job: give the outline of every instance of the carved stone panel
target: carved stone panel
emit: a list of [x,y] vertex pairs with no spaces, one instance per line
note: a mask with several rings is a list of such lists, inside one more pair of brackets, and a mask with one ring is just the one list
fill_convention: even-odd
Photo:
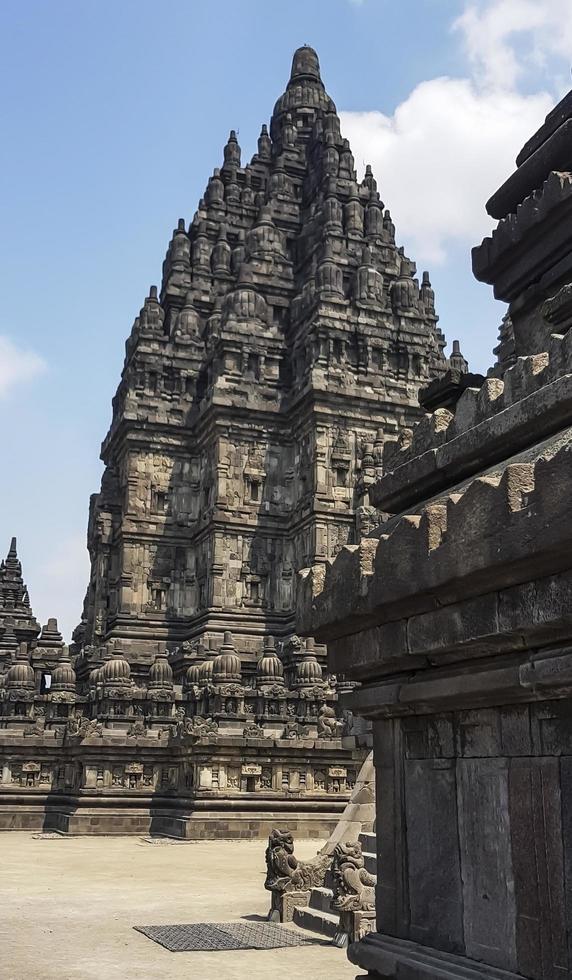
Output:
[[466,954],[473,958],[507,970],[516,970],[516,917],[510,833],[508,773],[508,762],[503,759],[464,759],[458,761],[458,800],[462,879],[463,883],[463,911]]
[[409,898],[411,919],[410,924],[410,937],[415,941],[451,952],[459,953],[463,952],[463,904],[458,833],[455,760],[446,759],[405,762],[405,791],[408,857]]

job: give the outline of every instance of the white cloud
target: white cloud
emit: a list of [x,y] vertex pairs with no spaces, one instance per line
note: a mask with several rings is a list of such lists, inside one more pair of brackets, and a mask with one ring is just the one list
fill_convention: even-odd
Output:
[[46,370],[47,366],[42,357],[34,352],[17,346],[7,337],[0,334],[0,397],[4,397],[20,384],[30,381]]
[[493,88],[513,88],[529,69],[546,66],[552,58],[572,60],[572,22],[570,0],[481,0],[468,3],[463,12],[453,23],[453,30],[458,32],[477,78],[483,85]]
[[407,242],[417,262],[439,263],[446,259],[448,247],[459,244],[465,248],[475,244],[490,230],[491,222],[484,209],[485,202],[514,168],[514,158],[522,145],[541,123],[553,100],[547,93],[526,97],[514,92],[486,92],[479,90],[471,80],[442,77],[419,84],[390,117],[379,112],[341,112],[342,132],[348,137],[357,162],[371,163],[380,191],[396,222],[398,237]]
[[[341,112],[342,127],[351,144],[357,162],[372,163],[381,192],[395,219],[398,234],[419,262],[444,263],[450,250],[458,246],[464,249],[478,243],[493,225],[483,208],[487,199],[513,171],[516,153],[538,127],[563,90],[569,86],[569,66],[572,59],[572,33],[571,0],[468,0],[461,15],[451,22],[452,36],[458,39],[467,58],[467,76],[462,78],[440,77],[421,82],[389,116],[379,112]],[[530,94],[530,79],[535,79],[537,91]],[[528,93],[519,87],[528,80]]]

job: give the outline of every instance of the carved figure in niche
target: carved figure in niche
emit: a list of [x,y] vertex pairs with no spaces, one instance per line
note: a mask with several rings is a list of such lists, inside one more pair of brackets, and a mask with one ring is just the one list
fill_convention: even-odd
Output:
[[[381,522],[381,516],[379,512],[374,506],[362,505],[356,508],[355,516],[356,530],[356,540],[359,544],[364,537],[368,536]],[[362,491],[366,493],[366,487],[361,487]]]
[[227,775],[227,784],[229,788],[236,789],[240,789],[240,778],[238,770],[234,769],[229,769]]
[[325,791],[326,787],[326,779],[325,774],[322,770],[317,770],[314,774],[314,788],[319,791]]
[[204,735],[215,736],[218,734],[218,724],[212,719],[206,719],[199,716],[193,717],[185,717],[183,722],[178,727],[178,733],[184,736],[199,737]]
[[349,911],[369,911],[375,909],[375,893],[376,877],[366,870],[362,851],[361,842],[337,843],[333,853],[332,872],[334,883],[334,896],[330,906],[340,912]]
[[40,784],[51,784],[52,780],[52,770],[45,766],[42,766],[39,780]]
[[343,722],[337,719],[333,708],[324,704],[319,710],[317,722],[317,733],[319,738],[328,738],[333,739],[341,737],[343,729]]
[[228,714],[236,714],[238,710],[238,701],[234,698],[228,698],[225,703],[225,712]]
[[263,727],[255,723],[250,723],[244,727],[243,732],[243,737],[248,738],[263,738],[267,737]]
[[127,732],[127,737],[145,737],[147,734],[147,730],[144,723],[142,719],[136,719],[130,726]]
[[283,738],[290,739],[296,739],[299,735],[299,726],[296,721],[292,721],[287,723],[284,729]]
[[80,716],[67,718],[66,729],[66,737],[75,737],[82,739],[93,736],[101,737],[103,733],[103,725],[95,719],[90,719]]
[[45,718],[43,714],[37,716],[34,721],[32,725],[26,726],[23,733],[26,736],[30,736],[43,735],[45,728]]
[[268,768],[263,768],[261,776],[261,789],[272,790],[272,769]]
[[268,890],[279,894],[292,891],[308,890],[314,887],[322,887],[331,861],[330,855],[320,854],[308,862],[300,862],[294,855],[293,834],[274,829],[269,837],[265,854],[267,871],[264,887]]

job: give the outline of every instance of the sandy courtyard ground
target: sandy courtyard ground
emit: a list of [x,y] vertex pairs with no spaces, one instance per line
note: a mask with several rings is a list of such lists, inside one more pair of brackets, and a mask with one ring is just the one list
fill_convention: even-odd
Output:
[[[138,837],[104,838],[38,838],[30,833],[0,833],[0,979],[5,980],[159,980],[237,980],[351,980],[356,970],[347,962],[345,951],[327,944],[267,951],[169,952],[134,930],[132,926],[208,921],[215,922],[236,921],[245,916],[266,915],[270,899],[264,888],[264,842],[168,842],[148,843]],[[300,842],[295,851],[301,859],[315,855],[318,842]]]

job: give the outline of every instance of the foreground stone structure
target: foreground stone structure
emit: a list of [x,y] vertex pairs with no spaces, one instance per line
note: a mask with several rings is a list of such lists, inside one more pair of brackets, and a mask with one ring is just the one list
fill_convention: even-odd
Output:
[[370,500],[389,516],[361,543],[344,547],[333,562],[304,571],[299,598],[302,628],[328,644],[330,668],[363,683],[353,696],[354,709],[373,723],[377,803],[377,931],[349,948],[350,959],[374,978],[409,980],[496,978],[500,980],[552,980],[572,974],[572,396],[572,233],[569,218],[572,191],[572,93],[560,103],[517,158],[517,170],[487,204],[490,215],[500,220],[494,233],[472,252],[475,276],[494,285],[496,295],[510,304],[501,332],[496,364],[486,379],[467,387],[452,375],[432,384],[420,398],[433,409],[414,429],[409,445],[385,446],[383,475],[370,490]]
[[[77,832],[157,831],[190,836],[266,834],[283,814],[295,835],[329,833],[346,805],[365,754],[364,741],[338,699],[352,685],[326,671],[325,647],[296,638],[296,574],[303,566],[332,559],[346,543],[358,541],[377,519],[368,491],[380,469],[384,442],[408,431],[422,413],[417,400],[418,389],[450,369],[467,372],[462,354],[446,364],[428,273],[415,280],[415,266],[395,243],[395,229],[369,167],[360,183],[333,103],[322,83],[316,52],[304,46],[294,54],[290,80],[258,142],[258,151],[245,167],[234,131],[224,148],[222,168],[214,170],[190,227],[181,219],[168,246],[160,289],[152,287],[127,341],[125,362],[102,455],[105,469],[100,492],[91,499],[88,539],[92,570],[82,618],[68,655],[53,621],[40,633],[22,586],[14,600],[0,589],[0,684],[4,680],[0,735],[3,762],[0,826],[46,826]],[[9,554],[4,577],[14,574]]]

